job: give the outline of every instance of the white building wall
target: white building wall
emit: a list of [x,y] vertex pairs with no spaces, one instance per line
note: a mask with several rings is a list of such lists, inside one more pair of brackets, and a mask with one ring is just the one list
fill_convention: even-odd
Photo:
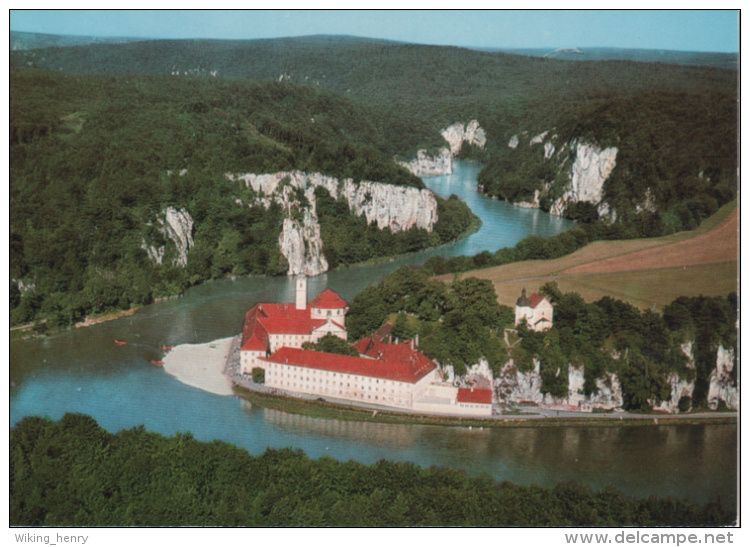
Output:
[[251,374],[253,368],[265,368],[266,363],[258,358],[265,357],[265,351],[249,351],[245,350],[240,352],[241,370],[242,374]]
[[364,403],[375,404],[400,408],[411,409],[413,405],[415,385],[410,383],[328,371],[286,364],[266,362],[266,370],[265,383],[268,387],[289,391],[324,397],[330,397]]
[[[439,378],[436,370],[431,372],[414,384],[410,383],[351,374],[334,372],[280,363],[265,362],[265,386],[272,388],[320,397],[326,397],[430,413],[484,416],[491,416],[491,405],[456,403],[457,388],[443,384],[434,384]],[[447,404],[437,404],[420,400],[426,397],[447,399]]]
[[321,308],[311,307],[311,319],[331,319],[337,323],[345,327],[345,315],[348,308],[332,309],[327,309]]

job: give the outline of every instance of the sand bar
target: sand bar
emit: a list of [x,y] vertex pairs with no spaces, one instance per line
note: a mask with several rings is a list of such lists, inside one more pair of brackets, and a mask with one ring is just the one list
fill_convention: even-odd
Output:
[[233,338],[232,337],[201,344],[185,344],[174,347],[163,359],[165,371],[183,383],[218,395],[233,395],[230,379],[222,373],[224,368]]

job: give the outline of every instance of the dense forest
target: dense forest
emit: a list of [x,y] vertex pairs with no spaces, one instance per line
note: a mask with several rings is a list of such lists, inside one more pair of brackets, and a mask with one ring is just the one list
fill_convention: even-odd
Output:
[[[521,325],[516,330],[521,343],[508,345],[504,329],[514,329],[514,309],[499,304],[492,282],[469,277],[446,284],[430,278],[434,273],[428,263],[421,269],[405,267],[387,276],[377,285],[365,289],[353,299],[346,319],[351,338],[356,339],[373,331],[389,318],[393,320],[392,336],[409,340],[419,334],[420,350],[443,365],[451,365],[457,374],[464,375],[468,367],[485,358],[496,376],[511,358],[518,371],[529,372],[534,368],[533,359],[539,360],[543,392],[562,399],[568,395],[568,364],[583,369],[586,381],[583,389],[587,395],[597,391],[596,379],[606,379],[606,373],[615,373],[621,381],[625,409],[639,411],[649,411],[649,401],[668,400],[671,394],[667,377],[672,372],[696,385],[691,399],[680,402],[682,411],[706,406],[710,372],[716,367],[716,351],[720,345],[737,353],[737,296],[734,292],[726,297],[679,297],[659,314],[650,310],[642,311],[627,303],[607,297],[588,304],[576,293],[561,293],[553,281],[540,289],[555,307],[554,325],[546,332],[534,332]],[[694,368],[687,367],[688,359],[680,348],[682,343],[693,341]],[[737,369],[733,369],[735,384]]]
[[[177,294],[194,283],[230,275],[276,275],[286,273],[287,263],[277,244],[286,213],[278,204],[239,206],[237,201],[250,202],[246,187],[228,181],[223,173],[297,170],[423,188],[422,181],[394,163],[391,155],[393,124],[402,122],[327,92],[288,84],[143,76],[68,75],[31,69],[12,69],[10,80],[10,206],[11,320],[14,324],[43,319],[39,329],[63,327],[88,315],[145,304],[157,298]],[[467,230],[475,218],[461,201],[439,199],[439,219],[432,234],[416,228],[400,234],[378,229],[351,213],[347,203],[320,196],[324,250],[332,267],[417,250],[451,241]],[[166,244],[156,222],[167,206],[187,211],[194,221],[194,242],[185,269],[174,264],[169,254],[161,265],[153,263],[145,250],[146,243],[157,246]],[[403,138],[427,139],[416,127]]]
[[633,499],[610,487],[597,492],[576,483],[562,483],[552,488],[521,486],[436,467],[422,468],[410,463],[379,462],[370,466],[351,461],[343,463],[328,457],[313,460],[297,449],[268,449],[258,457],[224,442],[198,443],[189,432],[167,437],[138,428],[112,434],[101,428],[92,417],[68,413],[59,421],[27,416],[10,431],[9,524],[17,526],[339,526],[351,527],[456,526],[716,526],[730,525],[737,517],[718,500],[701,505],[669,497]]

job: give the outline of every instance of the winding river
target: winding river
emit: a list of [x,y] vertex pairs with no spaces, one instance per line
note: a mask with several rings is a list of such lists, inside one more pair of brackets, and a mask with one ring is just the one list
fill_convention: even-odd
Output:
[[[189,430],[197,440],[224,440],[258,455],[268,447],[299,447],[314,459],[325,454],[340,460],[357,460],[368,464],[384,458],[454,468],[524,484],[552,485],[573,479],[597,489],[612,485],[633,496],[673,495],[704,503],[720,493],[725,504],[734,506],[737,493],[737,427],[724,425],[630,427],[473,429],[429,426],[371,424],[309,418],[255,407],[236,397],[215,395],[184,385],[147,361],[161,356],[158,346],[205,342],[234,335],[240,331],[246,310],[259,301],[293,301],[294,281],[286,278],[250,278],[211,282],[190,290],[181,298],[151,305],[128,317],[82,329],[70,330],[45,339],[16,341],[10,345],[10,425],[29,415],[46,415],[58,420],[66,411],[90,414],[110,432],[143,424],[146,428],[167,435]],[[572,223],[535,210],[521,209],[476,194],[477,164],[457,162],[454,175],[425,178],[426,184],[443,197],[455,193],[483,220],[483,227],[474,235],[448,246],[377,264],[342,269],[309,280],[309,294],[314,295],[328,285],[347,299],[404,264],[419,264],[432,255],[456,256],[511,246],[530,233],[547,237],[568,229]],[[117,338],[132,342],[127,346],[115,346],[112,341]]]

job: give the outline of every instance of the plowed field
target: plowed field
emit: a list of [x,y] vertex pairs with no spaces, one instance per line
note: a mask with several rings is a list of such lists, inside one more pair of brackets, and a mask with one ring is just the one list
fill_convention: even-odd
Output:
[[739,226],[738,211],[737,208],[725,221],[715,228],[706,233],[687,240],[589,263],[569,268],[560,273],[566,275],[621,272],[626,271],[681,267],[734,261],[738,261],[738,230]]
[[[589,302],[607,296],[621,299],[641,308],[661,308],[679,296],[725,296],[730,292],[738,290],[738,232],[739,218],[737,205],[729,204],[694,232],[684,232],[660,238],[619,241],[597,241],[571,254],[557,259],[521,262],[464,273],[462,277],[472,276],[493,281],[500,304],[513,306],[524,287],[529,292],[536,291],[548,281],[555,281],[563,292],[576,292]],[[449,282],[454,278],[450,275],[439,278]]]

